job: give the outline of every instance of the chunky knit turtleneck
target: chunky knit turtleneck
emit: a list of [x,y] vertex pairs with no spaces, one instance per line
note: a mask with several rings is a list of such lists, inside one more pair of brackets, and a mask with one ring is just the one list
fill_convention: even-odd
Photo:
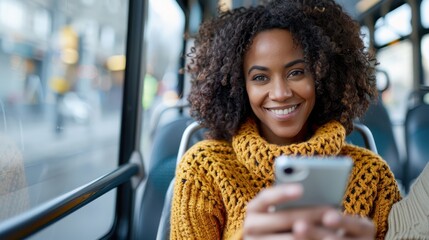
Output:
[[319,128],[316,132],[308,141],[300,143],[283,146],[268,143],[267,141],[260,136],[256,124],[252,121],[250,119],[248,123],[243,125],[237,136],[234,137],[232,143],[233,147],[239,161],[252,172],[262,178],[269,178],[270,182],[273,178],[273,166],[274,158],[283,154],[286,155],[303,155],[307,156],[318,155],[324,156],[333,155],[338,155],[344,143],[345,135],[345,130],[339,123],[329,123]]
[[378,239],[383,239],[387,229],[387,216],[392,205],[400,199],[400,194],[393,175],[385,162],[377,155],[368,150],[353,145],[345,144],[345,130],[342,125],[334,121],[328,123],[319,128],[311,138],[305,142],[284,146],[280,146],[269,143],[260,136],[255,121],[248,120],[240,129],[237,135],[233,137],[232,142],[212,140],[206,140],[198,143],[187,151],[177,169],[171,220],[171,239],[227,239],[239,236],[244,218],[247,204],[259,191],[273,184],[273,164],[274,158],[283,154],[290,155],[313,156],[347,155],[353,159],[354,165],[343,202],[343,208],[346,213],[363,215],[372,218],[376,226]]

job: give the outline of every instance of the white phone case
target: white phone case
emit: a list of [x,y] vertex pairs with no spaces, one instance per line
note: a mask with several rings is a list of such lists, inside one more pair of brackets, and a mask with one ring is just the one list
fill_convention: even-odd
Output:
[[330,205],[338,208],[341,204],[348,181],[349,176],[353,163],[349,157],[340,156],[332,157],[291,157],[283,155],[275,159],[275,172],[276,184],[283,183],[289,183],[298,182],[302,184],[304,189],[303,197],[297,200],[289,202],[276,206],[276,210],[286,208],[311,206],[320,205]]

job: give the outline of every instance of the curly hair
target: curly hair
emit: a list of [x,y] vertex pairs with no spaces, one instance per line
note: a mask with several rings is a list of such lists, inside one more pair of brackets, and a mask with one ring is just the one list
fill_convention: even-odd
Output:
[[191,75],[191,91],[188,98],[191,108],[191,116],[208,129],[210,138],[229,140],[236,134],[240,126],[252,113],[246,91],[244,74],[242,69],[244,56],[256,34],[262,31],[277,28],[290,31],[296,44],[302,48],[307,67],[315,79],[316,102],[309,119],[311,124],[319,126],[332,120],[337,120],[345,127],[348,134],[353,130],[353,119],[360,117],[364,114],[372,100],[376,99],[377,93],[375,82],[375,58],[366,51],[361,37],[359,24],[343,11],[342,7],[332,0],[275,0],[263,5],[236,9],[220,13],[218,17],[202,24],[195,40],[195,44],[188,55],[190,61],[186,69]]

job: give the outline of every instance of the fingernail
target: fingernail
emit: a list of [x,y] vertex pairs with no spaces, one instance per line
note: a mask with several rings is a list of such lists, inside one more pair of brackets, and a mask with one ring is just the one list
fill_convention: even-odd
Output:
[[284,194],[289,195],[294,195],[301,194],[303,192],[303,188],[302,185],[298,184],[289,184],[284,187]]
[[338,212],[334,211],[330,211],[326,213],[323,218],[325,223],[326,223],[330,225],[334,224],[334,225],[338,224],[341,220],[341,217]]
[[299,235],[308,232],[308,225],[303,221],[297,221],[293,226],[293,232],[299,234]]

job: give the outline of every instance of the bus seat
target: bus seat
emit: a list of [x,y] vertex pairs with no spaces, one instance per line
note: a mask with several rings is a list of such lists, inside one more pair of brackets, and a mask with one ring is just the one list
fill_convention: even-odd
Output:
[[[156,106],[153,111],[153,113],[150,120],[149,121],[149,128],[150,132],[149,135],[153,138],[157,130],[159,125],[161,125],[164,121],[162,120],[167,119],[174,118],[181,115],[189,115],[183,110],[187,108],[188,108],[189,104],[184,100],[180,100],[175,104],[170,106],[170,105],[161,104],[157,105]],[[177,110],[176,114],[172,114],[172,110]],[[164,116],[168,115],[168,117]]]
[[171,180],[174,176],[175,167],[180,140],[183,132],[189,124],[193,122],[192,118],[185,116],[179,116],[173,120],[159,127],[154,135],[152,149],[150,156],[149,163],[148,176],[145,184],[143,197],[141,205],[141,212],[137,236],[141,236],[144,239],[155,239],[158,226],[158,222],[160,218],[166,191]]
[[[377,144],[378,153],[388,164],[394,174],[396,179],[401,182],[404,181],[403,163],[400,158],[398,149],[393,132],[393,127],[389,116],[386,109],[379,98],[379,101],[375,104],[371,104],[365,115],[362,118],[360,122],[367,126],[371,131],[373,135],[374,139]],[[364,144],[359,134],[353,133],[348,136],[348,141],[355,145],[364,146]]]
[[157,233],[156,240],[168,240],[170,237],[170,224],[171,210],[173,191],[174,185],[174,181],[175,179],[173,178],[169,185],[169,186],[167,190],[164,205],[162,211]]
[[[203,139],[205,130],[198,122],[194,122],[188,126],[183,133],[182,138],[181,136],[180,144],[176,160],[176,165],[179,163],[182,157],[188,148],[189,148],[198,141]],[[161,218],[159,222],[158,230],[156,238],[158,240],[165,240],[169,239],[170,231],[170,215],[171,203],[173,195],[174,181],[174,177],[170,183],[167,191],[165,197],[164,205],[162,211]]]
[[[169,240],[170,229],[171,204],[173,195],[174,181],[174,177],[170,183],[170,184],[166,193],[164,204],[162,211],[161,218],[158,227],[158,231],[157,235],[156,240]],[[191,141],[195,133],[200,133],[206,131],[196,121],[187,127],[182,136],[178,154],[177,157],[177,164],[179,163],[182,157],[188,148],[192,146],[196,141]],[[358,123],[354,123],[354,128],[357,133],[361,135],[365,143],[364,147],[372,151],[377,152],[377,150],[373,136],[371,132],[364,124]]]
[[[390,86],[390,79],[386,71],[376,68],[377,76],[377,87],[379,92],[377,101],[371,104],[363,117],[359,121],[368,127],[372,133],[377,146],[378,153],[388,164],[399,183],[404,182],[404,165],[399,153],[393,130],[393,125],[385,106],[384,105],[381,97],[383,92],[387,90]],[[353,133],[348,136],[349,142],[359,146],[365,146],[358,134]]]
[[380,98],[377,104],[372,104],[369,108],[362,121],[370,129],[374,136],[374,140],[376,141],[379,155],[386,161],[394,174],[396,179],[403,181],[404,177],[403,166],[403,161],[401,161],[396,141],[394,136],[392,123],[387,111]]
[[408,158],[406,168],[406,172],[408,187],[409,187],[417,176],[421,173],[429,159],[429,100],[429,87],[425,87],[411,94],[418,97],[418,101],[408,109],[405,122],[405,132],[406,146]]
[[[358,122],[354,122],[353,125],[354,128],[351,134],[358,136],[362,143],[358,145],[366,148],[374,152],[374,153],[378,153],[378,151],[373,135],[371,131],[367,126],[363,124]],[[348,141],[352,142],[352,140],[348,139],[345,140]]]

